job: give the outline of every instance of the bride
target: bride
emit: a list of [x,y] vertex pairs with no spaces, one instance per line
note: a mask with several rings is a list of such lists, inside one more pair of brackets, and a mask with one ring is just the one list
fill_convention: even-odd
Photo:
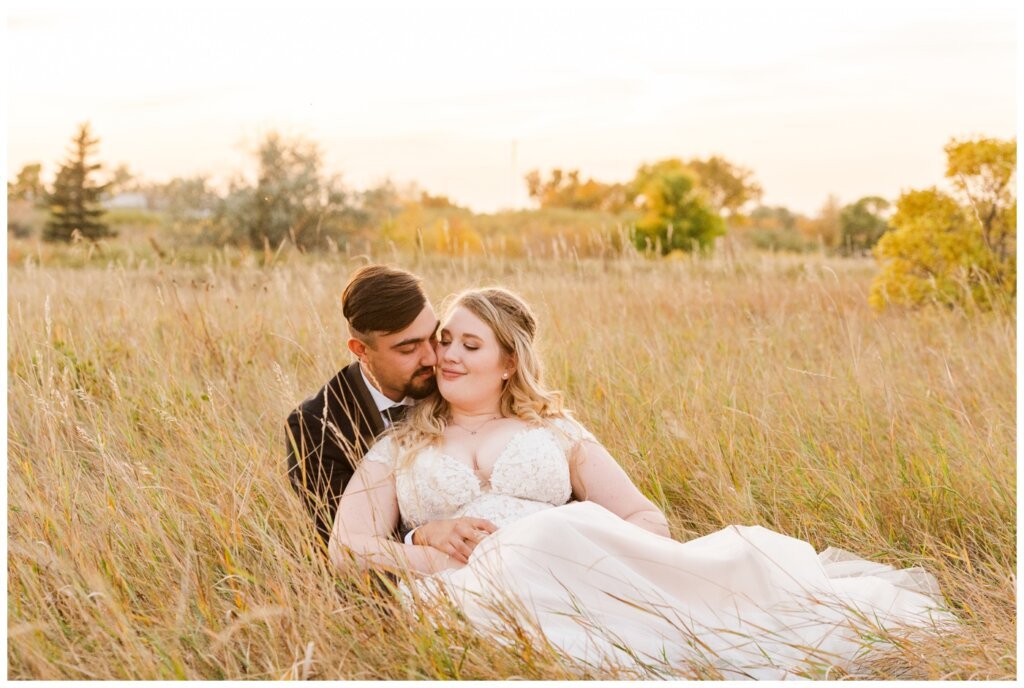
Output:
[[[422,402],[368,452],[341,498],[329,545],[330,558],[339,569],[370,567],[420,574],[413,585],[416,597],[446,596],[480,629],[499,631],[513,622],[533,631],[572,658],[586,664],[671,676],[702,662],[728,678],[774,678],[826,676],[833,667],[853,672],[875,639],[894,629],[938,629],[954,620],[944,609],[933,578],[919,569],[897,570],[830,548],[818,555],[808,543],[756,526],[733,526],[683,544],[670,539],[666,516],[641,493],[603,446],[563,409],[559,393],[545,389],[534,344],[537,323],[528,306],[509,290],[490,288],[458,294],[445,316],[438,342],[438,392]],[[456,516],[474,518],[473,549],[467,564],[457,550],[399,543],[390,538],[401,518],[409,527]]]

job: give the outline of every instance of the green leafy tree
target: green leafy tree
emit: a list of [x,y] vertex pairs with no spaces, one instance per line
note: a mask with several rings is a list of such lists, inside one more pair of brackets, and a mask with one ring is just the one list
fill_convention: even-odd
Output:
[[288,141],[272,132],[258,149],[259,175],[254,197],[253,222],[250,228],[250,239],[255,244],[260,244],[265,236],[274,246],[287,236],[291,236],[295,243],[302,244],[303,235],[313,228],[321,209],[321,182],[319,173],[321,154],[315,143],[301,140]]
[[164,211],[171,222],[182,223],[209,217],[216,211],[220,199],[217,194],[210,186],[207,177],[200,175],[190,177],[176,177],[165,183],[152,185],[145,189],[146,201],[154,208]]
[[90,159],[100,141],[93,137],[88,123],[83,123],[74,138],[67,159],[61,166],[56,176],[52,191],[46,199],[50,217],[43,229],[43,239],[49,241],[69,241],[77,234],[88,239],[97,239],[114,235],[102,219],[104,211],[101,205],[101,198],[107,188],[107,184],[97,184],[92,181],[92,175],[103,167],[98,163],[91,163]]
[[889,201],[876,196],[860,198],[857,202],[843,207],[839,214],[840,236],[838,250],[843,255],[857,255],[868,254],[889,227],[885,215],[890,207]]
[[322,157],[318,146],[313,142],[300,138],[286,138],[273,131],[262,140],[255,152],[258,163],[256,186],[237,179],[232,182],[227,196],[218,205],[214,221],[220,229],[219,238],[235,241],[246,241],[255,247],[267,245],[276,246],[286,239],[301,248],[323,247],[325,237],[337,239],[345,234],[348,228],[347,196],[336,178],[329,178],[322,173]]
[[715,238],[725,233],[724,221],[710,206],[705,196],[697,187],[695,174],[687,168],[677,159],[672,159],[640,167],[631,185],[631,189],[639,203],[642,215],[636,226],[636,243],[641,248],[652,245],[659,245],[663,255],[675,250],[690,251],[696,250],[706,251],[712,247]]
[[1015,141],[981,138],[967,141],[953,140],[945,149],[947,156],[947,176],[952,182],[953,194],[934,188],[906,192],[898,199],[891,225],[893,229],[882,236],[874,250],[882,268],[872,284],[870,303],[878,309],[891,304],[916,305],[932,302],[953,305],[969,299],[978,306],[987,307],[1001,295],[1015,298],[1016,278],[1016,200],[1013,187],[1016,159]]
[[784,231],[788,232],[796,230],[798,216],[789,209],[783,206],[759,206],[750,213],[749,220],[752,227]]
[[798,229],[811,220],[783,206],[759,206],[753,210],[741,225],[737,222],[736,228],[742,227],[740,234],[749,244],[759,249],[773,251],[805,252],[816,247],[815,243],[808,241]]

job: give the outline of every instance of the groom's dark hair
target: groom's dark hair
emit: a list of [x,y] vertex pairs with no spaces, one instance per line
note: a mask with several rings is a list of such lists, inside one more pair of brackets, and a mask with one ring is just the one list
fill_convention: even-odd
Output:
[[427,297],[422,287],[420,278],[404,270],[385,265],[368,265],[358,269],[352,276],[344,290],[342,297],[343,314],[354,336],[372,337],[374,333],[392,333],[403,329],[411,324],[427,304]]

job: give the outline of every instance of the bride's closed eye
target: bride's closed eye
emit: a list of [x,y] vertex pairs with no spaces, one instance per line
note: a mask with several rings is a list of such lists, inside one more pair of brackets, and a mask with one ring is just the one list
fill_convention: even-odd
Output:
[[[438,343],[442,346],[449,346],[453,341],[449,339],[441,339]],[[479,346],[473,346],[468,344],[463,346],[464,348],[471,351],[479,350]]]

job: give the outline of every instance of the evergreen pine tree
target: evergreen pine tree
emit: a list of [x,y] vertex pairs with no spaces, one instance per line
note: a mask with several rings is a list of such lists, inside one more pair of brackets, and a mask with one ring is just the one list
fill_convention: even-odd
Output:
[[104,211],[99,201],[106,188],[107,184],[93,184],[89,176],[102,167],[99,163],[92,164],[88,160],[100,140],[92,137],[89,124],[85,123],[80,126],[69,150],[68,157],[57,173],[52,192],[47,198],[50,217],[44,228],[43,239],[49,241],[70,241],[76,229],[84,238],[95,239],[110,236],[114,234],[101,219]]

